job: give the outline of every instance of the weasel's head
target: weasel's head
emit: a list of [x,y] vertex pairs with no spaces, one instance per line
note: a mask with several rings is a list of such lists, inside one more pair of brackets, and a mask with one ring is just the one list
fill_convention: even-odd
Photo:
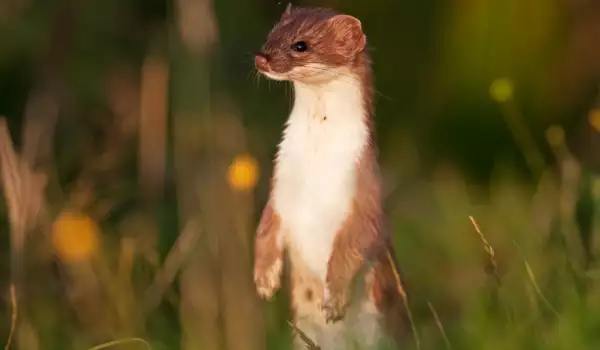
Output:
[[260,52],[255,55],[255,66],[259,72],[271,79],[297,81],[309,84],[317,84],[326,82],[347,71],[351,70],[359,55],[365,50],[366,38],[362,30],[361,22],[357,18],[321,8],[292,8],[289,4],[279,22],[274,26]]

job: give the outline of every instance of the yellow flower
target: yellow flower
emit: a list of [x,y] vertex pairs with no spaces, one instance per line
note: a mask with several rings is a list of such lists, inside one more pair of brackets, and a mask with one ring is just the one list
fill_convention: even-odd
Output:
[[596,108],[592,110],[591,109],[588,120],[592,127],[598,132],[600,132],[600,108]]
[[232,189],[240,191],[251,189],[255,186],[259,175],[259,170],[257,162],[251,155],[246,154],[242,154],[235,157],[229,168],[228,175],[228,182]]
[[100,237],[100,230],[96,223],[88,216],[84,214],[72,212],[64,212],[54,221],[52,229],[52,241],[54,248],[59,256],[66,261],[80,261],[88,259],[98,250]]
[[513,84],[510,80],[503,78],[499,78],[493,82],[490,88],[490,93],[493,99],[498,102],[505,102],[512,99],[513,93]]

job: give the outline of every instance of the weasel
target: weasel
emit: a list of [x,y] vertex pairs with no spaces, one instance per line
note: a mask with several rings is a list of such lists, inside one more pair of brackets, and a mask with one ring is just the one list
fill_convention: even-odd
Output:
[[[269,198],[259,222],[255,239],[254,279],[258,294],[268,301],[279,288],[284,262],[284,251],[289,259],[291,283],[291,308],[295,325],[322,349],[373,349],[404,334],[406,320],[402,297],[396,278],[397,269],[391,240],[385,230],[377,152],[373,139],[374,98],[371,67],[365,35],[359,19],[329,9],[293,7],[289,4],[278,23],[274,26],[260,52],[255,55],[255,68],[269,79],[293,82],[294,104],[286,124],[276,157]],[[305,349],[306,345],[296,336],[295,349]]]

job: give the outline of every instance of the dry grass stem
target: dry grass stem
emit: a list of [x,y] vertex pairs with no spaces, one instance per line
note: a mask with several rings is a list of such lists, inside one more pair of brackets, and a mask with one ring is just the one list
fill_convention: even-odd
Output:
[[162,268],[158,271],[152,284],[146,292],[146,313],[148,313],[158,305],[168,286],[172,283],[181,267],[190,253],[194,250],[201,235],[201,231],[199,227],[195,222],[189,221],[184,229],[177,239],[166,258]]
[[217,21],[213,15],[213,2],[209,0],[193,1],[195,0],[178,0],[176,4],[177,8],[178,26],[180,36],[189,50],[199,53],[203,53],[210,50],[211,46],[217,42],[219,38]]
[[132,273],[134,261],[136,254],[136,248],[135,241],[131,238],[126,237],[126,238],[121,239],[121,247],[117,267],[117,276],[121,282],[126,283],[130,277]]
[[437,313],[433,305],[429,300],[428,302],[428,306],[433,316],[436,323],[436,325],[440,332],[444,340],[446,347],[446,348],[450,350],[452,348],[449,340],[446,334],[445,330]]
[[125,339],[121,339],[101,344],[100,344],[89,349],[87,350],[97,350],[104,349],[115,346],[127,343],[140,343],[144,345],[147,349],[152,349],[150,344],[145,340],[141,338],[127,338]]
[[14,335],[15,329],[16,329],[17,317],[17,310],[18,312],[17,305],[16,292],[14,284],[10,284],[10,291],[11,313],[11,318],[10,329],[6,345],[5,346],[5,350],[6,350],[10,349]]
[[527,274],[535,291],[538,296],[549,309],[557,316],[559,316],[559,314],[542,293],[541,289],[537,283],[535,276],[531,267],[529,263],[525,257],[521,249],[514,239],[513,242],[519,254],[523,260]]
[[44,194],[44,189],[46,185],[46,175],[31,170],[39,160],[40,153],[46,162],[50,159],[50,154],[53,125],[57,115],[58,108],[54,100],[42,92],[30,98],[26,107],[25,124],[23,128],[23,134],[22,155],[18,155],[15,151],[6,120],[1,116],[0,121],[0,150],[1,180],[8,209],[8,215],[10,227],[10,239],[11,255],[10,259],[11,275],[10,295],[12,308],[12,318],[9,336],[5,349],[9,349],[17,328],[18,311],[17,306],[17,291],[22,288],[23,253],[27,231],[37,225],[39,215],[45,205]]
[[[37,223],[37,217],[40,211],[44,206],[44,190],[46,183],[46,177],[42,174],[33,172],[27,162],[15,152],[9,130],[5,119],[0,117],[0,158],[2,181],[7,204],[11,231],[11,246],[14,254],[20,254],[25,240],[25,232]],[[30,144],[37,144],[39,135],[31,132],[25,138],[25,143],[22,148],[28,152],[27,159],[35,159],[35,148]]]
[[13,317],[15,322],[11,324],[9,339],[6,346],[7,350],[10,346],[16,329],[17,307],[16,309],[17,301],[16,290],[22,288],[22,277],[23,259],[22,255],[25,242],[26,226],[28,222],[28,207],[24,193],[24,177],[26,168],[19,158],[14,150],[7,124],[5,118],[0,118],[0,160],[2,180],[2,184],[4,191],[5,199],[7,203],[10,229],[10,278],[12,282],[10,290]]
[[24,241],[23,237],[17,237],[15,232],[21,232],[24,228],[24,212],[23,199],[21,195],[22,189],[22,174],[20,161],[14,150],[12,141],[5,118],[0,119],[0,161],[2,168],[2,184],[4,188],[5,196],[8,208],[9,219],[11,227],[11,239],[16,239],[12,243],[14,247],[20,247],[20,242]]
[[558,202],[559,208],[559,216],[562,230],[571,260],[577,263],[571,262],[571,266],[580,274],[584,274],[585,258],[586,255],[584,242],[582,242],[581,237],[575,216],[577,204],[576,203],[579,199],[579,190],[582,173],[585,172],[584,168],[571,153],[565,141],[565,132],[563,128],[557,125],[549,127],[546,131],[546,138],[558,162],[560,169],[560,198]]
[[52,160],[52,156],[54,132],[54,126],[58,118],[59,105],[56,99],[44,90],[40,90],[32,93],[27,102],[24,118],[25,122],[23,129],[23,145],[22,156],[24,161],[31,166],[36,166],[40,163],[47,166]]
[[509,129],[514,138],[517,145],[521,150],[530,169],[534,174],[538,175],[542,173],[545,166],[545,162],[543,154],[537,145],[531,132],[525,123],[521,114],[521,112],[515,100],[509,98],[509,100],[501,104],[502,114]]
[[301,339],[306,345],[308,350],[320,350],[322,349],[299,328],[293,323],[289,321],[287,321],[287,322],[294,332],[294,334],[299,336]]
[[473,216],[468,216],[475,230],[479,236],[483,244],[486,253],[488,257],[488,267],[487,272],[492,274],[498,283],[501,284],[501,281],[497,271],[498,265],[495,256],[495,252],[491,244],[489,243]]
[[148,57],[142,67],[142,76],[139,120],[139,143],[138,147],[140,175],[139,181],[143,184],[146,190],[154,194],[163,190],[166,167],[166,134],[168,129],[167,120],[167,103],[169,76],[169,68],[166,62],[160,58],[154,57]]
[[420,350],[420,338],[417,331],[412,314],[408,301],[408,297],[406,292],[404,288],[399,274],[396,268],[390,252],[388,249],[387,253],[388,261],[393,271],[396,283],[397,291],[401,296],[403,300],[404,306],[410,323],[414,338],[415,338],[416,348]]

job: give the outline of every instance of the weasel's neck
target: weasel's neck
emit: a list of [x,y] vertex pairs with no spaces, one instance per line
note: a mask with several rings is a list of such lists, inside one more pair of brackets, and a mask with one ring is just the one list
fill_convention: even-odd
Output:
[[370,132],[369,123],[371,117],[370,98],[366,95],[370,89],[365,89],[363,80],[361,76],[346,74],[341,74],[337,77],[323,84],[306,84],[299,82],[294,82],[294,89],[295,95],[294,106],[287,124],[292,124],[296,122],[307,123],[306,118],[313,120],[323,126],[330,125],[343,125],[347,127],[354,125],[361,128],[366,127]]

